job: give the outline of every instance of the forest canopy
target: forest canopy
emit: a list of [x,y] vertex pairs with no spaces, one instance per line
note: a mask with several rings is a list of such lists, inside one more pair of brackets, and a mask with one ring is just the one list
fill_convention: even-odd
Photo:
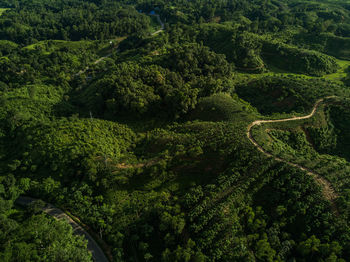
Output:
[[[43,200],[61,209],[92,235],[110,261],[188,261],[346,261],[350,256],[350,162],[349,148],[350,104],[350,1],[246,0],[194,0],[190,1],[140,0],[131,1],[121,0],[0,0],[0,261],[90,261],[94,259],[86,238],[77,235],[70,225],[43,212]],[[16,201],[21,195],[39,199],[34,205],[20,206]]]

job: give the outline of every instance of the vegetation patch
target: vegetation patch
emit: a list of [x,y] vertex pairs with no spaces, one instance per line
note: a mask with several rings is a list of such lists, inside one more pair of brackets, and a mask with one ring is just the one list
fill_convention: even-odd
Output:
[[264,114],[281,113],[289,113],[293,112],[300,113],[307,113],[310,111],[317,99],[332,95],[337,95],[341,96],[347,92],[341,85],[321,79],[307,79],[302,77],[290,76],[285,76],[281,77],[277,76],[267,76],[252,80],[236,87],[236,91],[238,95],[249,102],[258,109],[260,113]]
[[[119,0],[88,1],[80,0],[29,0],[23,1],[1,0],[0,14],[0,261],[92,261],[84,240],[73,236],[71,227],[41,214],[39,204],[23,210],[13,204],[20,194],[45,200],[70,212],[111,247],[112,261],[182,262],[231,261],[344,261],[350,257],[350,165],[349,146],[350,106],[348,102],[350,81],[350,1],[332,0],[303,1],[293,0],[187,1]],[[160,28],[159,21],[150,12],[160,16],[164,26],[161,34],[150,34]]]
[[10,10],[10,8],[0,8],[0,16],[5,12],[8,10]]
[[252,110],[248,104],[233,98],[227,93],[220,93],[208,97],[202,98],[198,103],[193,111],[189,114],[190,119],[199,119],[205,121],[227,121],[234,120],[240,117],[245,114],[248,114],[249,110]]

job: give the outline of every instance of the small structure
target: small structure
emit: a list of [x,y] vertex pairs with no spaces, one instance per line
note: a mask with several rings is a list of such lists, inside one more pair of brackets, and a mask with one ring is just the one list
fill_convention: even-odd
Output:
[[151,15],[156,15],[155,11],[154,10],[150,11],[149,15],[150,14]]

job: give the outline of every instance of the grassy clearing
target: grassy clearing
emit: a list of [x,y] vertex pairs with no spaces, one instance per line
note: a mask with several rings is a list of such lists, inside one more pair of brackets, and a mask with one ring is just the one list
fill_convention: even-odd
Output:
[[206,121],[237,121],[239,118],[241,122],[242,121],[252,118],[252,113],[256,113],[252,107],[247,103],[237,97],[233,98],[227,93],[218,93],[220,94],[215,94],[209,97],[202,98],[199,102],[194,111],[190,114],[189,118],[192,120],[196,119]]
[[338,68],[337,72],[331,74],[327,74],[321,77],[315,77],[302,74],[298,74],[292,73],[289,72],[278,68],[272,67],[270,65],[270,72],[267,72],[259,75],[267,75],[282,74],[286,74],[295,76],[299,76],[307,79],[318,78],[323,78],[323,79],[335,81],[340,82],[342,78],[346,76],[345,70],[349,65],[350,67],[350,61],[344,60],[336,59],[338,66],[339,64],[339,70]]
[[10,8],[0,8],[0,17],[5,11],[10,10]]
[[97,52],[103,52],[111,49],[111,44],[110,44],[111,40],[114,46],[127,38],[125,37],[116,37],[118,38],[107,40],[100,44],[97,43],[100,41],[90,40],[73,41],[57,40],[46,40],[35,43],[24,47],[23,49],[29,50],[42,49],[52,49],[52,51],[57,50],[64,48],[68,48],[70,50],[77,50],[93,48],[97,50],[99,51]]
[[323,76],[324,79],[335,81],[339,81],[346,76],[346,72],[345,71],[350,65],[350,61],[345,60],[341,60],[337,59],[337,62],[340,68],[338,69],[336,73],[330,74]]
[[[124,37],[116,37],[115,39],[111,39],[106,41],[99,46],[98,56],[105,56],[111,53],[111,51],[113,48],[117,48],[120,43],[128,37],[126,36],[122,36]],[[112,41],[112,45],[111,43]]]
[[319,79],[321,78],[327,80],[333,81],[338,83],[342,83],[341,80],[346,76],[346,72],[345,71],[350,65],[350,61],[346,60],[344,60],[336,59],[338,66],[339,64],[339,69],[334,73],[325,75],[321,77],[316,77],[303,74],[290,73],[290,72],[283,70],[279,68],[270,66],[268,72],[260,73],[256,73],[252,74],[248,73],[236,73],[236,82],[240,83],[239,82],[247,80],[254,78],[257,79],[261,78],[265,76],[281,76],[285,75],[294,76],[300,77],[306,79]]
[[57,50],[61,49],[66,48],[70,50],[77,50],[93,48],[96,46],[96,41],[87,40],[79,41],[75,41],[55,40],[45,40],[24,47],[23,49],[28,50],[33,50],[38,49],[45,50],[49,54]]

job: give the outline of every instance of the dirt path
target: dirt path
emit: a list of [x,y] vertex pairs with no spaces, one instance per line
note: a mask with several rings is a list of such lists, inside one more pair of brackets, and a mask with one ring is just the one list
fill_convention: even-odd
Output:
[[157,14],[158,15],[153,15],[157,17],[157,20],[161,27],[161,29],[160,29],[155,32],[151,34],[152,36],[157,34],[163,31],[164,29],[164,24],[161,20],[159,15]]
[[[93,62],[93,64],[97,64],[104,60],[106,58],[110,57],[112,54],[112,52],[108,54],[99,58]],[[89,70],[89,67],[88,66],[74,75],[78,76],[84,73],[88,70]]]
[[253,137],[251,133],[251,130],[254,126],[259,125],[266,123],[270,123],[283,122],[301,120],[311,118],[316,112],[319,105],[326,99],[333,98],[336,96],[330,96],[317,100],[310,114],[303,116],[299,117],[295,117],[283,119],[273,120],[257,120],[248,125],[246,134],[251,143],[261,152],[267,156],[275,159],[276,161],[283,162],[289,165],[300,169],[304,171],[309,175],[313,177],[316,182],[323,188],[322,192],[324,196],[331,204],[332,210],[337,214],[339,213],[336,206],[335,201],[338,196],[332,186],[330,182],[315,172],[307,168],[300,165],[280,158],[275,156],[270,153],[265,151],[257,142]]
[[[119,50],[116,48],[120,45],[118,44],[116,47],[112,48],[111,52],[108,54],[99,58],[93,62],[91,63],[96,64],[97,64],[101,62],[106,58],[110,57],[113,53],[114,48],[115,49]],[[152,36],[156,35],[161,32],[164,31],[164,24],[161,20],[159,15],[158,14],[156,15],[152,15],[157,17],[157,20],[161,27],[160,29],[155,32],[151,34]],[[78,76],[84,73],[89,69],[88,65],[87,67],[75,74],[75,76]]]
[[[109,261],[102,250],[96,242],[90,235],[89,233],[84,230],[81,226],[65,213],[60,209],[50,204],[46,203],[42,210],[46,213],[59,220],[64,220],[68,222],[72,226],[74,234],[84,236],[88,243],[88,249],[92,254],[93,260],[96,262],[109,262]],[[33,198],[20,196],[15,203],[22,206],[27,206],[34,202],[38,200]]]

